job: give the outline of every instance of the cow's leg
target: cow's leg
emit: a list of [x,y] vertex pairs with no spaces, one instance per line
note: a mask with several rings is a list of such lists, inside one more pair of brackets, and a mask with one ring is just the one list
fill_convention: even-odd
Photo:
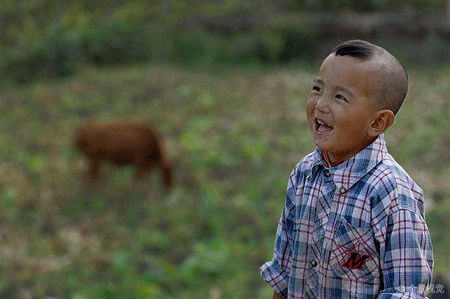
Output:
[[90,164],[89,175],[92,181],[97,181],[99,176],[99,172],[100,164],[101,161],[98,159],[90,159]]

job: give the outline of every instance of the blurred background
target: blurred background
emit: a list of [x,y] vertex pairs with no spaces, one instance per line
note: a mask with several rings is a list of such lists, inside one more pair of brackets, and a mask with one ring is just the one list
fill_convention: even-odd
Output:
[[[314,148],[307,125],[304,107],[322,59],[340,42],[354,38],[366,39],[388,49],[406,65],[410,80],[410,90],[392,128],[385,134],[390,152],[424,190],[426,201],[426,215],[434,246],[436,283],[429,293],[432,298],[448,298],[442,287],[445,280],[450,278],[450,222],[450,172],[448,165],[450,158],[450,31],[449,2],[441,0],[363,0],[356,1],[316,0],[141,1],[1,0],[0,8],[0,298],[212,298],[271,298],[272,292],[259,276],[258,267],[271,258],[277,223],[283,206],[288,177],[295,164]],[[149,122],[160,132],[167,155],[174,165],[174,187],[166,193],[157,171],[140,181],[133,180],[134,167],[115,168],[106,164],[101,168],[101,181],[93,186],[86,183],[87,161],[73,144],[76,128],[88,122]]]

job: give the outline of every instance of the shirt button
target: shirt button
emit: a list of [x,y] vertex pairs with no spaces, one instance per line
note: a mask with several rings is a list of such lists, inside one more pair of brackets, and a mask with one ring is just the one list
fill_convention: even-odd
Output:
[[325,170],[324,171],[324,176],[328,178],[329,176],[330,178],[331,174],[329,170],[327,169]]
[[312,179],[312,174],[310,174],[307,178],[308,181]]
[[343,194],[347,191],[345,187],[341,186],[339,190],[340,194]]
[[316,267],[318,263],[317,260],[313,259],[314,260],[310,260],[312,261],[310,262],[312,267]]

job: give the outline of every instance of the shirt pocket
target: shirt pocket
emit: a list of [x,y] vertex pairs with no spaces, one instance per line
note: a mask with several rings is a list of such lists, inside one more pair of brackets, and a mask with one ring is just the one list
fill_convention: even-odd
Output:
[[376,247],[372,228],[364,228],[356,227],[347,222],[346,218],[342,218],[335,224],[335,237],[333,241],[330,264],[335,275],[341,278],[347,278],[351,280],[369,283],[378,283],[380,278],[379,261],[379,256]]

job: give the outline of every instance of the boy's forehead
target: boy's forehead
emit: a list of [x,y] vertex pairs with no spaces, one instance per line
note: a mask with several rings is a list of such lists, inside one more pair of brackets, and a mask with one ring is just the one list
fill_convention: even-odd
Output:
[[325,66],[342,67],[351,68],[355,68],[363,72],[370,72],[374,71],[378,68],[378,64],[376,59],[365,60],[361,60],[357,58],[349,56],[337,56],[333,53],[325,58],[320,68],[321,70]]
[[[375,77],[379,70],[379,65],[377,65],[376,61],[370,60],[366,61],[362,61],[352,57],[346,56],[335,56],[334,54],[330,54],[323,62],[319,70],[319,76],[324,75],[329,73],[334,74],[344,75],[347,77],[355,77],[355,79],[363,79],[361,76],[365,77],[366,80],[368,75],[371,78]],[[342,79],[344,78],[338,77]]]
[[347,56],[337,56],[331,53],[323,62],[319,70],[317,80],[324,82],[322,83],[335,85],[339,88],[347,88],[351,90],[355,93],[360,92],[369,96],[371,96],[377,84],[379,66],[373,60],[363,61],[353,57]]

